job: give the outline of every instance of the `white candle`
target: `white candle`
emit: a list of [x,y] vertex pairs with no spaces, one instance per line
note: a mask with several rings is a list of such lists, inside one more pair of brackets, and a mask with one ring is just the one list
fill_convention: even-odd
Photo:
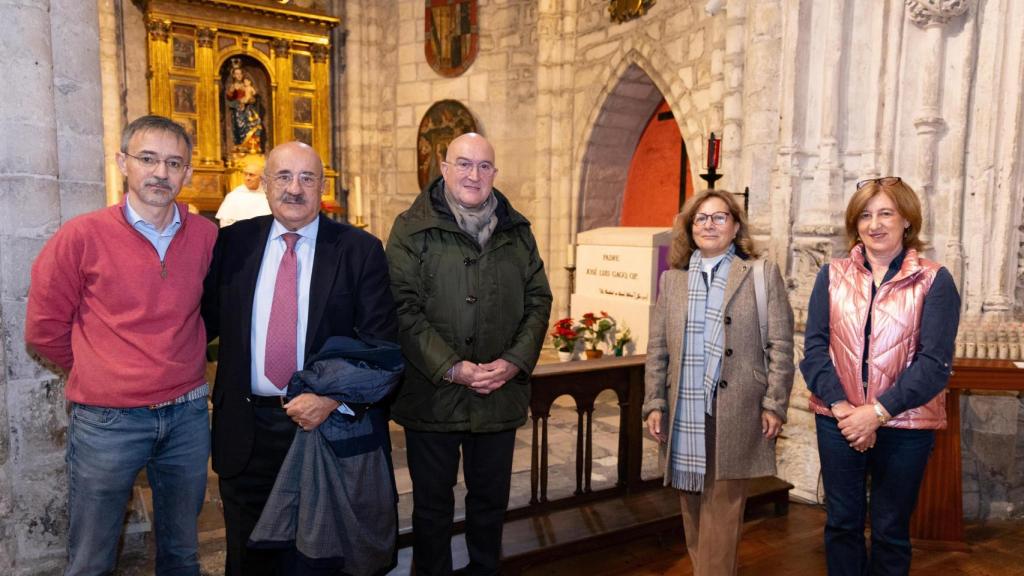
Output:
[[575,246],[570,243],[567,247],[567,267],[575,267]]
[[354,183],[354,195],[351,208],[350,208],[356,218],[361,218],[363,215],[362,203],[361,180],[360,176],[355,176]]

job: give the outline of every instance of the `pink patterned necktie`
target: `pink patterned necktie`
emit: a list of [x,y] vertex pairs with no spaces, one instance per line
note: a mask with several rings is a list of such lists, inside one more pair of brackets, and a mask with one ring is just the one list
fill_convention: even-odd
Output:
[[286,232],[283,236],[287,246],[286,251],[282,256],[278,268],[266,340],[264,374],[279,389],[285,389],[296,368],[297,322],[298,318],[297,293],[298,289],[297,278],[297,258],[295,247],[300,235]]

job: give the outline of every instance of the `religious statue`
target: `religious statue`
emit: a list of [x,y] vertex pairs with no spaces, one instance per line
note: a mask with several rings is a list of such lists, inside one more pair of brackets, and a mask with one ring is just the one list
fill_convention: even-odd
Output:
[[240,59],[232,59],[232,67],[224,89],[227,107],[230,112],[231,128],[233,143],[236,150],[253,154],[263,152],[264,129],[262,121],[263,111],[261,97],[254,84],[252,76],[241,67]]

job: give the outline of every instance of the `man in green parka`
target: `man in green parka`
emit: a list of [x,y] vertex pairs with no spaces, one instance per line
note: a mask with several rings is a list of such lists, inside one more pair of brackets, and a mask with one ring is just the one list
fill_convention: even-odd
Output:
[[481,135],[469,132],[453,140],[441,165],[442,177],[431,183],[395,221],[387,246],[393,292],[398,307],[401,346],[406,360],[405,378],[392,409],[392,417],[405,428],[408,464],[413,485],[414,564],[418,575],[451,574],[450,542],[454,509],[454,494],[461,451],[467,491],[465,534],[470,559],[466,574],[498,574],[504,514],[508,503],[515,430],[526,421],[530,392],[529,377],[540,355],[553,298],[528,220],[512,208],[507,198],[492,187],[496,172],[493,146]]

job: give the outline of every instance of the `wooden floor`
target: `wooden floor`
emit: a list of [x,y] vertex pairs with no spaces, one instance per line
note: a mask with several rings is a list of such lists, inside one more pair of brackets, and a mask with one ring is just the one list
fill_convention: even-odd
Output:
[[[746,522],[740,553],[739,575],[754,576],[810,576],[826,574],[822,534],[824,515],[822,508],[791,503],[788,515],[783,517],[767,517]],[[968,552],[934,551],[915,549],[911,574],[915,576],[1024,576],[1024,524],[1019,521],[981,525],[968,523],[967,528]],[[685,576],[693,574],[682,541],[682,534],[678,533],[638,540],[593,552],[531,567],[523,573],[528,576],[643,576],[660,575]]]

